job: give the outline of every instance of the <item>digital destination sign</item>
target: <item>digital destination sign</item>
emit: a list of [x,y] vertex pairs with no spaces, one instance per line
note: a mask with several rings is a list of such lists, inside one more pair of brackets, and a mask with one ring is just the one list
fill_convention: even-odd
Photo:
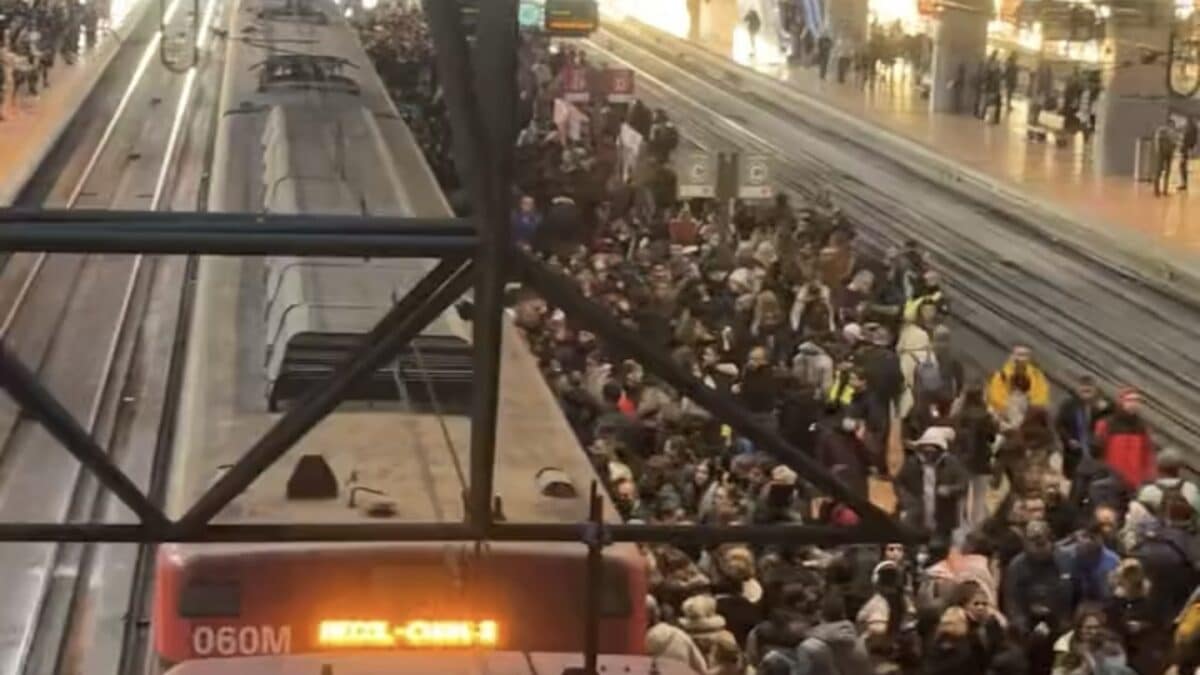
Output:
[[326,647],[353,648],[463,648],[476,647],[491,648],[497,646],[499,639],[498,622],[491,620],[472,621],[458,620],[414,620],[403,623],[394,623],[382,620],[325,620],[320,623],[318,633],[318,645]]

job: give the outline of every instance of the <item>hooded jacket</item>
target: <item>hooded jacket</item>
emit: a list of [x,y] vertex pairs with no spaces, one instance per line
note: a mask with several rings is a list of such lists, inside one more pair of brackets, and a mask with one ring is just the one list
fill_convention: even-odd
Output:
[[[933,489],[948,488],[948,495],[933,494],[935,509],[933,520],[938,530],[949,533],[959,525],[961,501],[967,490],[968,475],[960,460],[943,450],[933,462],[935,477]],[[925,505],[927,501],[925,493],[926,489],[924,478],[925,462],[916,452],[906,459],[895,480],[898,502],[910,521],[920,525],[926,522]]]
[[870,675],[872,671],[870,659],[864,642],[851,621],[846,620],[817,624],[798,647],[798,651],[807,657],[811,666],[810,675]]

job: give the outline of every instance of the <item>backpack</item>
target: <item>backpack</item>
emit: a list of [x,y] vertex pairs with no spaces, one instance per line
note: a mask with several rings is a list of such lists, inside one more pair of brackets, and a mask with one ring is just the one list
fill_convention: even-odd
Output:
[[1163,522],[1187,527],[1192,525],[1194,518],[1194,511],[1191,504],[1184,495],[1183,490],[1184,482],[1180,479],[1160,480],[1155,483],[1162,495],[1158,511],[1158,516]]
[[918,359],[913,378],[915,395],[919,398],[924,398],[928,396],[941,393],[945,388],[945,382],[938,363],[933,356],[928,354],[924,359]]

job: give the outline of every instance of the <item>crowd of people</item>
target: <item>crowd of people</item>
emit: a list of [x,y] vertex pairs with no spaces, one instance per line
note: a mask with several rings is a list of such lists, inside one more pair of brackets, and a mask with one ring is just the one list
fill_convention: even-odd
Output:
[[[680,139],[667,114],[636,102],[626,107],[597,101],[578,110],[585,120],[574,129],[553,114],[558,74],[567,63],[585,67],[584,55],[528,37],[523,45],[523,93],[529,126],[519,135],[513,237],[577,283],[581,290],[712,388],[738,401],[758,422],[817,460],[849,488],[895,510],[896,517],[931,534],[927,545],[645,546],[651,582],[647,651],[711,674],[865,675],[877,673],[994,673],[998,675],[1161,675],[1172,668],[1190,675],[1200,664],[1200,602],[1192,595],[1197,583],[1196,530],[1200,491],[1185,475],[1181,452],[1158,446],[1140,412],[1141,396],[1133,387],[1104,395],[1090,374],[1078,374],[1070,392],[1056,392],[1030,348],[1017,345],[1003,363],[981,364],[981,356],[963,352],[948,321],[951,303],[932,259],[917,242],[879,253],[858,241],[855,228],[824,196],[799,206],[782,195],[770,204],[738,204],[730,213],[709,200],[677,200],[670,158]],[[624,518],[631,522],[737,524],[812,523],[852,527],[860,518],[849,506],[816,494],[798,474],[525,288],[513,293],[513,316]],[[434,163],[446,162],[447,145],[443,137],[422,139]],[[645,141],[632,167],[622,134]],[[427,44],[391,50],[426,57]],[[406,40],[425,40],[421,31],[405,29]]]
[[50,86],[50,75],[60,55],[67,64],[74,62],[81,48],[91,48],[96,43],[102,15],[108,14],[102,3],[80,3],[68,0],[14,0],[0,4],[0,118],[23,96],[36,97],[40,90]]

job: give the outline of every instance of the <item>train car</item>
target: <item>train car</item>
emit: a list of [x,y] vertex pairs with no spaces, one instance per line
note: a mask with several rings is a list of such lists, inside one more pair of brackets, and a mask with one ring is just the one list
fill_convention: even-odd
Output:
[[[153,640],[164,666],[199,659],[383,648],[399,650],[464,647],[530,652],[578,652],[583,648],[584,547],[573,544],[452,544],[387,543],[166,545],[160,549],[155,586]],[[242,0],[231,15],[209,205],[213,211],[445,216],[451,213],[408,128],[396,112],[356,37],[334,3],[324,0]],[[167,507],[177,517],[314,381],[319,380],[434,261],[207,257],[199,263]],[[447,312],[417,340],[216,517],[222,523],[460,522],[469,460],[470,330],[454,312]],[[509,522],[579,522],[587,519],[589,486],[596,476],[514,326],[504,325],[495,490]],[[605,550],[600,647],[605,654],[639,654],[644,646],[646,580],[643,559],[632,545],[617,545]],[[302,485],[312,467],[335,486],[336,498],[311,499]],[[605,518],[619,517],[605,496]]]
[[[338,655],[334,658],[324,655],[240,658],[218,662],[198,661],[181,664],[170,671],[170,675],[225,675],[230,667],[241,675],[375,675],[393,672],[417,672],[430,675],[458,675],[462,673],[487,673],[491,675],[568,675],[582,673],[582,658],[580,654],[458,651],[437,653],[373,654]],[[599,655],[597,670],[602,673],[620,673],[624,675],[701,675],[681,662],[668,659],[654,659],[643,656]]]

